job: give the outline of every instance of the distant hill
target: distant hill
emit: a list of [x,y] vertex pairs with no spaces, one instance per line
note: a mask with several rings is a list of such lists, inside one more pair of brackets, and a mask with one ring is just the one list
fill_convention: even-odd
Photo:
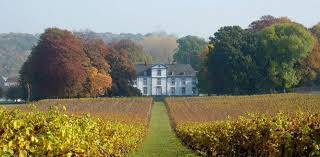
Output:
[[[74,32],[77,36],[81,37],[90,38],[99,38],[108,43],[119,41],[124,39],[128,39],[133,41],[141,45],[147,54],[153,56],[157,62],[168,62],[172,61],[172,56],[177,46],[176,37],[167,34],[163,32],[151,33],[144,35],[140,34],[124,33],[117,34],[109,33],[96,33],[92,31],[84,31],[80,32]],[[0,35],[0,76],[6,76],[4,77],[14,76],[18,75],[20,68],[30,53],[33,46],[36,45],[40,35],[27,34],[23,33],[4,33]]]
[[91,31],[83,31],[81,32],[73,32],[78,36],[88,38],[99,38],[106,42],[107,43],[117,42],[118,41],[128,39],[137,42],[142,41],[144,39],[144,35],[140,34],[125,33],[115,34],[107,32],[108,33],[98,33]]
[[8,33],[6,34],[0,34],[0,75],[3,76],[7,77],[17,75],[23,63],[27,58],[30,53],[33,46],[37,43],[38,39],[37,35],[28,34],[16,33]]

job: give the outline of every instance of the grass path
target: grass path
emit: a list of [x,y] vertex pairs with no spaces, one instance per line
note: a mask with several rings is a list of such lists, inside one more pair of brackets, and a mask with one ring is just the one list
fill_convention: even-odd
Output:
[[152,110],[149,132],[143,144],[142,148],[132,155],[134,157],[193,157],[195,156],[192,151],[183,146],[179,140],[176,136],[170,125],[170,121],[168,115],[165,104],[162,102],[154,102]]

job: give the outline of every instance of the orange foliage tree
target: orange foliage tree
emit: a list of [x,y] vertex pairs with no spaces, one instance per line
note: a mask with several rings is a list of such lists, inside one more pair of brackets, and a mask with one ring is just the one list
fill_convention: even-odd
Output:
[[79,92],[83,90],[83,86],[82,86],[86,79],[86,72],[85,65],[87,61],[86,58],[86,54],[84,53],[82,44],[81,40],[77,38],[70,32],[66,30],[62,30],[57,28],[50,28],[45,30],[45,31],[41,36],[37,46],[34,47],[28,59],[23,66],[20,73],[24,84],[31,84],[31,98],[36,99],[56,97],[75,97],[79,96]]
[[48,28],[41,36],[37,46],[34,47],[28,59],[24,64],[20,72],[21,78],[21,84],[28,89],[26,95],[31,95],[31,99],[56,98],[83,97],[95,97],[104,94],[111,85],[112,80],[109,74],[109,64],[104,59],[106,53],[104,44],[103,46],[99,41],[85,42],[73,35],[73,33],[66,30],[62,30],[57,28]]
[[107,90],[111,87],[112,81],[112,79],[110,75],[108,74],[99,73],[98,69],[97,69],[94,67],[90,67],[87,72],[88,72],[88,78],[86,86],[87,87],[85,93],[84,91],[84,96],[87,97],[97,97],[105,94]]
[[110,69],[110,67],[108,63],[105,58],[107,56],[109,49],[107,45],[101,40],[96,39],[92,39],[90,40],[84,40],[84,50],[90,60],[90,65],[88,65],[87,72],[88,75],[86,84],[85,85],[85,89],[82,94],[83,97],[96,97],[101,96],[106,94],[107,90],[111,88],[112,84],[112,79],[110,73],[109,75]]

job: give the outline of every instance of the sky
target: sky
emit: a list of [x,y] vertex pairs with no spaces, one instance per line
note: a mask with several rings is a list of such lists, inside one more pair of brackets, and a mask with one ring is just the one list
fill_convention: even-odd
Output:
[[179,36],[191,35],[195,35],[207,38],[212,35],[222,26],[238,25],[245,28],[253,21],[259,19],[262,15],[286,16],[295,21],[303,24],[307,27],[311,27],[320,21],[320,0],[0,0],[0,18],[1,24],[0,29],[0,33],[18,32],[25,33],[42,33],[46,27],[57,27],[67,29],[73,31],[86,30],[88,29],[97,32],[128,33],[146,33],[162,31]]

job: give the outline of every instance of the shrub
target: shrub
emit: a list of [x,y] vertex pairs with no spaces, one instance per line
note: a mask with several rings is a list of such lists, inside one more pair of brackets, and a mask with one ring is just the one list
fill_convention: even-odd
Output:
[[246,117],[239,117],[238,119],[234,120],[217,121],[208,123],[193,123],[179,124],[176,129],[177,134],[181,138],[183,142],[199,152],[208,156],[320,156],[320,114],[298,113],[294,115],[280,113],[275,116],[257,115],[250,115]]
[[121,123],[114,121],[104,121],[88,116],[90,115],[79,117],[65,114],[58,111],[57,107],[53,107],[57,109],[52,109],[48,112],[22,112],[18,110],[13,110],[9,111],[0,109],[0,156],[123,156],[140,144],[145,134],[145,126],[142,124],[133,124],[135,125]]

